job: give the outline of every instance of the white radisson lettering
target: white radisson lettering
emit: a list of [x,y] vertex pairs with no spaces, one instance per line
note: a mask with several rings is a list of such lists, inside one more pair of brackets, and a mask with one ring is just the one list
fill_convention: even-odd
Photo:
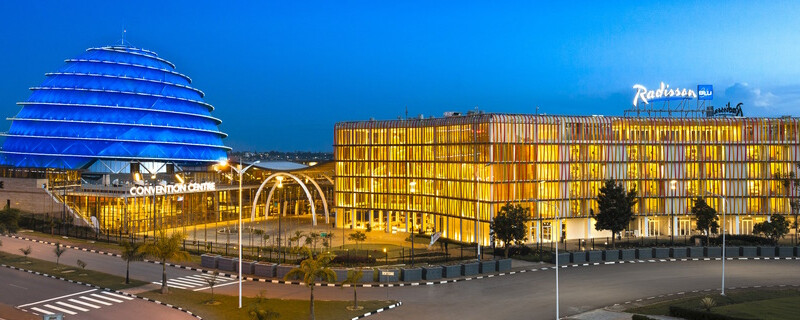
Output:
[[134,196],[145,196],[156,195],[175,194],[191,192],[199,192],[212,191],[216,190],[216,186],[214,182],[206,182],[202,183],[176,184],[171,185],[145,186],[138,186],[129,188],[129,193]]
[[636,94],[633,100],[633,105],[638,107],[638,102],[641,101],[646,104],[653,100],[676,98],[688,99],[697,98],[697,95],[695,91],[691,89],[671,88],[662,81],[658,90],[647,90],[647,88],[640,84],[636,84],[632,87],[637,90]]

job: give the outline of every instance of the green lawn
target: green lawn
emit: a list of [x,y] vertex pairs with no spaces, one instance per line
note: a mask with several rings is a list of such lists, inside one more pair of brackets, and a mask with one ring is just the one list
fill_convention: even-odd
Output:
[[796,316],[796,306],[800,304],[800,291],[794,290],[770,290],[766,289],[760,290],[754,289],[750,290],[742,290],[728,291],[726,296],[721,296],[717,293],[707,294],[698,293],[685,298],[657,303],[629,309],[625,312],[652,315],[669,315],[669,306],[676,306],[701,310],[700,300],[707,296],[712,297],[716,303],[716,307],[711,308],[711,312],[744,318],[761,319],[788,319]]
[[[209,292],[197,292],[170,288],[170,294],[162,295],[159,290],[146,292],[139,295],[181,307],[199,315],[204,319],[247,320],[253,319],[248,313],[256,307],[264,308],[280,315],[275,319],[309,319],[309,302],[304,300],[261,299],[248,297],[243,298],[243,308],[238,310],[238,297],[217,294],[213,298],[221,303],[214,305],[204,304],[209,301],[211,296]],[[359,301],[359,306],[363,306],[364,310],[356,311],[348,311],[346,307],[352,305],[352,301],[323,301],[315,300],[315,308],[316,319],[348,319],[392,304],[395,302],[377,301]],[[343,294],[351,294],[351,291],[343,290]]]
[[125,278],[90,270],[83,270],[79,268],[62,265],[58,266],[53,262],[24,257],[24,256],[0,252],[0,263],[43,273],[76,281],[93,284],[104,288],[108,288],[116,290],[133,287],[137,287],[148,283],[131,279],[131,284],[124,284]]
[[794,318],[798,316],[797,308],[800,304],[800,296],[787,297],[764,300],[730,305],[712,308],[712,312],[720,314],[742,318],[758,319],[771,320],[771,319],[778,320]]

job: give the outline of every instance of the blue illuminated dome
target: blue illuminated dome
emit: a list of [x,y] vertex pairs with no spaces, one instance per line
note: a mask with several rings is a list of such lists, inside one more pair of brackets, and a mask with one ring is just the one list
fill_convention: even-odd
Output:
[[221,141],[227,135],[219,131],[220,120],[211,116],[212,106],[203,100],[204,93],[192,87],[190,78],[175,71],[175,65],[151,51],[125,46],[91,48],[76,58],[65,60],[66,64],[56,72],[46,74],[46,79],[41,85],[31,88],[32,92],[27,101],[18,103],[23,109],[12,120],[2,148],[4,164],[19,167],[31,167],[77,169],[86,168],[97,160],[147,161],[192,164],[210,163],[225,159],[228,148]]

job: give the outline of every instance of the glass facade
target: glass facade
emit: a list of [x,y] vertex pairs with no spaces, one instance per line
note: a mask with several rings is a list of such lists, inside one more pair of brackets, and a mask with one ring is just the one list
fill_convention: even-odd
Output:
[[152,51],[126,46],[89,48],[75,59],[67,59],[65,65],[55,72],[47,73],[43,84],[31,88],[32,93],[26,101],[17,103],[23,107],[16,116],[9,118],[12,122],[10,129],[6,132],[2,150],[2,164],[17,167],[39,168],[84,169],[98,159],[198,163],[214,162],[226,159],[226,152],[231,149],[224,146],[222,140],[226,135],[216,128],[222,121],[211,116],[212,106],[203,100],[204,93],[192,87],[190,78],[175,71],[175,66]]
[[[608,235],[594,230],[590,212],[597,209],[595,198],[604,179],[613,178],[639,191],[639,201],[634,210],[637,217],[629,229],[637,235],[652,236],[689,234],[690,209],[694,198],[702,197],[719,212],[727,212],[726,227],[731,233],[751,233],[753,224],[774,213],[790,213],[787,192],[774,174],[789,172],[800,159],[798,143],[800,121],[796,118],[673,118],[579,117],[491,114],[476,114],[441,118],[337,123],[334,130],[334,148],[336,164],[335,202],[338,222],[358,229],[369,227],[391,231],[441,231],[446,238],[489,245],[489,222],[500,207],[510,202],[530,207],[532,214],[529,241],[554,241],[559,233],[568,238],[588,238]],[[727,205],[717,197],[708,195],[706,191],[727,197]],[[564,218],[560,227],[554,222],[557,214]]]

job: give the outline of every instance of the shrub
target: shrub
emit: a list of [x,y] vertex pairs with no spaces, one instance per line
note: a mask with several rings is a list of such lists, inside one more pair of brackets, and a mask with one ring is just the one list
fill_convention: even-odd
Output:
[[346,255],[338,255],[331,260],[331,264],[344,265],[359,265],[373,264],[377,261],[375,258],[370,256],[350,255],[349,257]]
[[683,318],[689,320],[747,320],[747,319],[712,313],[701,310],[686,308],[675,306],[669,306],[669,315],[675,317]]
[[654,320],[656,319],[643,315],[635,314],[632,316],[632,320]]
[[[754,246],[773,245],[773,242],[768,238],[755,235],[726,235],[726,245],[743,246]],[[712,237],[708,240],[712,246],[720,246],[722,241],[722,236]],[[695,243],[695,239],[700,238],[704,244],[705,242],[705,236],[699,235],[695,235],[690,238],[690,243]]]

